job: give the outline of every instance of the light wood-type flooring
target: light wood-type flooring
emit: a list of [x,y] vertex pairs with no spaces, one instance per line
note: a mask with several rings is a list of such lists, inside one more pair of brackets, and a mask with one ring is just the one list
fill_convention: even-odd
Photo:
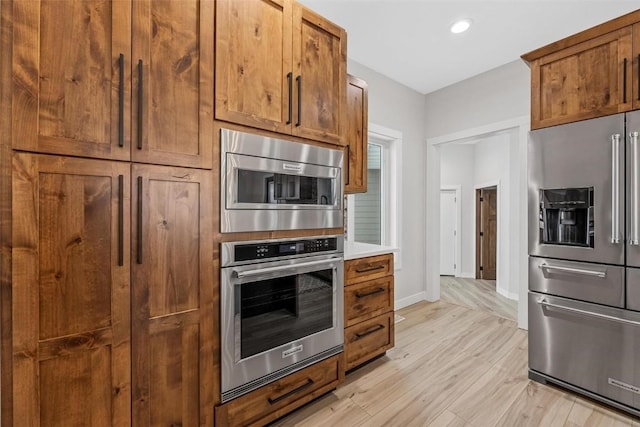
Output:
[[629,416],[556,387],[542,385],[527,379],[527,331],[518,329],[515,322],[486,311],[440,301],[435,303],[422,302],[398,311],[404,319],[396,324],[396,347],[383,356],[348,375],[345,383],[332,392],[274,423],[278,426],[456,426],[545,426],[629,426],[640,427],[640,420],[634,420]]
[[467,278],[461,278],[449,276],[441,276],[441,297],[442,301],[464,306],[478,310],[493,313],[499,316],[512,320],[517,321],[517,302],[509,299],[497,293],[495,280],[479,280]]

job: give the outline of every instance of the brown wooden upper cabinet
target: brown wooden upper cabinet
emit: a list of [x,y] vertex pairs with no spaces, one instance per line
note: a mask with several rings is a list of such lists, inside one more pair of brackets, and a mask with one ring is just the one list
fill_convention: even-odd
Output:
[[640,11],[636,11],[551,44],[526,54],[521,57],[530,63],[531,71],[531,128],[535,129],[618,113],[640,108],[640,23]]
[[210,168],[212,154],[213,82],[213,31],[214,7],[212,1],[187,0],[173,1],[160,0],[120,1],[107,2],[94,0],[42,0],[13,3],[13,10],[13,148],[44,153]]
[[366,82],[348,74],[347,85],[347,125],[346,142],[344,160],[344,171],[345,193],[363,193],[367,191],[368,113],[368,86]]
[[216,119],[339,145],[345,145],[344,128],[346,77],[346,31],[292,0],[218,0],[216,4]]

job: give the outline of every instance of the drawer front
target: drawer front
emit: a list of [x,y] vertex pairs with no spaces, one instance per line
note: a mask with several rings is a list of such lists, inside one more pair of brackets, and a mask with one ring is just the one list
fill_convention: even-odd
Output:
[[391,312],[363,322],[345,329],[345,339],[346,369],[349,370],[392,348],[394,344],[394,313]]
[[528,305],[529,325],[529,368],[640,410],[640,324],[640,313],[536,293],[529,293]]
[[357,259],[345,261],[345,284],[347,285],[384,277],[389,275],[393,275],[393,253],[377,256]]
[[344,288],[345,300],[345,326],[351,326],[360,322],[393,310],[393,303],[394,299],[393,290],[393,276],[388,276],[383,278],[351,285]]
[[263,425],[285,414],[336,387],[338,383],[340,370],[339,363],[343,355],[337,355],[313,365],[229,402],[216,408],[216,426],[234,426]]
[[534,257],[529,257],[529,289],[532,291],[617,307],[624,308],[625,296],[625,272],[624,267],[550,259]]

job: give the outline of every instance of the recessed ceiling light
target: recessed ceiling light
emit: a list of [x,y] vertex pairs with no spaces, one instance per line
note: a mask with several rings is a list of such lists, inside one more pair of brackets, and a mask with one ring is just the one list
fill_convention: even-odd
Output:
[[450,28],[451,32],[455,34],[458,34],[466,31],[470,28],[472,21],[469,19],[463,19],[456,21]]

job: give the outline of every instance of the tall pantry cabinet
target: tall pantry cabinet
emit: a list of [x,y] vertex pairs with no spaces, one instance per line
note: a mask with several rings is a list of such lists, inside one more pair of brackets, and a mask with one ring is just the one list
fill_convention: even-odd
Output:
[[2,367],[2,424],[54,426],[90,425],[211,425],[215,391],[213,367],[215,325],[211,230],[211,173],[213,130],[213,0],[125,0],[109,1],[71,0],[23,0],[1,3],[3,28],[2,47],[13,59],[2,63],[1,123],[10,125],[10,136],[2,135],[2,166],[2,189],[11,189],[10,197],[2,196],[3,249],[11,245],[11,273],[6,272],[7,255],[3,250],[3,297],[11,295],[11,306],[3,305],[3,354]]

